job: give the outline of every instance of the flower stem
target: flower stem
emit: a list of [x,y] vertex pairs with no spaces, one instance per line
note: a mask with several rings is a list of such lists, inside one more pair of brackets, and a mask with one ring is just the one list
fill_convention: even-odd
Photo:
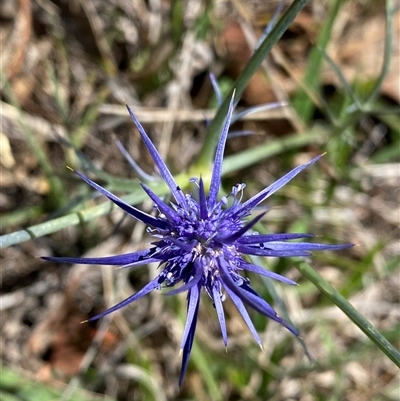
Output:
[[371,341],[375,343],[380,350],[387,356],[400,368],[400,352],[395,349],[392,345],[372,324],[349,303],[343,296],[316,271],[308,264],[302,260],[296,258],[299,263],[296,264],[296,268],[322,292],[326,296],[338,306],[368,337]]

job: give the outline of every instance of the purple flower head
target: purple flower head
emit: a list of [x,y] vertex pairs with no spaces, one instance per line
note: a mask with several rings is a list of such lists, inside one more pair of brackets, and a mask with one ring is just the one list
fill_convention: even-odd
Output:
[[243,255],[252,255],[273,257],[309,256],[312,250],[336,250],[350,247],[351,245],[329,245],[305,242],[290,242],[290,240],[314,237],[309,234],[259,234],[251,231],[252,227],[264,216],[264,212],[250,219],[245,218],[251,215],[252,210],[287,183],[303,170],[321,158],[319,156],[304,164],[297,167],[250,199],[242,203],[244,184],[237,184],[228,195],[219,197],[223,157],[225,145],[233,109],[233,100],[230,106],[217,148],[211,176],[210,188],[207,195],[202,178],[191,180],[196,190],[191,194],[185,194],[178,185],[157,150],[129,107],[128,111],[153,159],[162,177],[171,191],[174,201],[167,203],[162,200],[146,185],[142,184],[143,189],[154,203],[157,210],[157,216],[152,216],[128,204],[82,174],[75,172],[79,177],[130,215],[149,226],[149,231],[156,239],[149,249],[127,254],[98,258],[61,258],[45,257],[44,259],[58,262],[107,265],[121,265],[125,267],[144,265],[153,262],[158,262],[161,269],[159,275],[135,294],[89,320],[93,321],[111,313],[135,301],[155,289],[175,287],[166,294],[172,295],[187,291],[187,318],[181,343],[182,357],[182,365],[180,375],[180,385],[186,370],[194,338],[201,293],[203,289],[211,298],[217,314],[225,347],[228,340],[223,304],[225,297],[229,296],[243,318],[256,341],[261,347],[261,341],[245,307],[247,306],[281,324],[294,334],[298,336],[298,331],[280,317],[272,307],[251,287],[249,279],[241,275],[243,271],[248,271],[293,285],[295,282],[245,260]]

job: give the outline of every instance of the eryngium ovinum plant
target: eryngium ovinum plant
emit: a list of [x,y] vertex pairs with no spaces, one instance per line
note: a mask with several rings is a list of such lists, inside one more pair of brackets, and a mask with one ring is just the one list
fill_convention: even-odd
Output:
[[314,235],[302,233],[259,234],[251,229],[264,216],[265,212],[250,218],[253,209],[258,206],[302,171],[319,160],[319,156],[295,168],[256,195],[242,203],[244,184],[236,184],[228,195],[219,195],[224,150],[233,111],[233,98],[217,146],[208,192],[201,177],[190,179],[196,189],[193,193],[184,193],[177,183],[149,137],[129,107],[127,109],[156,165],[162,177],[170,189],[173,199],[165,202],[144,184],[140,185],[154,203],[156,211],[156,216],[148,214],[125,202],[81,173],[75,172],[79,177],[134,218],[146,224],[149,232],[154,239],[149,248],[136,252],[114,256],[97,258],[45,257],[44,259],[54,262],[107,265],[120,265],[124,267],[134,267],[154,262],[159,263],[160,274],[139,291],[116,305],[93,317],[89,321],[97,320],[139,299],[153,290],[175,287],[168,294],[187,293],[187,318],[181,342],[182,362],[179,383],[183,380],[193,343],[198,315],[201,294],[204,290],[213,302],[221,329],[223,341],[226,347],[228,340],[223,303],[228,295],[236,306],[256,341],[261,347],[261,341],[245,307],[252,308],[261,314],[279,323],[298,337],[298,331],[284,320],[250,285],[250,280],[242,274],[246,271],[269,277],[291,285],[297,284],[291,280],[248,261],[245,255],[253,255],[265,257],[305,257],[318,250],[338,250],[350,247],[350,244],[332,245],[309,242],[291,242],[300,239],[310,239]]

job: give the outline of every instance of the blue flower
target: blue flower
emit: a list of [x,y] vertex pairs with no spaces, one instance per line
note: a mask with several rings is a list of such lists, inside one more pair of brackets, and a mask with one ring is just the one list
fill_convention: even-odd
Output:
[[152,216],[128,204],[79,172],[75,172],[79,177],[126,212],[149,227],[149,231],[155,239],[150,248],[137,252],[103,258],[63,258],[45,257],[45,260],[70,263],[110,265],[121,265],[125,267],[132,267],[157,262],[161,269],[159,275],[136,293],[100,314],[89,319],[93,321],[111,313],[137,300],[153,290],[181,285],[166,294],[171,295],[187,291],[187,318],[181,343],[182,357],[182,365],[180,375],[180,385],[186,370],[193,343],[197,320],[201,291],[205,290],[213,302],[218,318],[225,347],[228,339],[223,304],[225,297],[229,296],[239,311],[256,341],[261,347],[261,340],[250,318],[245,306],[251,307],[258,312],[279,323],[296,335],[298,331],[280,317],[272,307],[251,287],[249,279],[242,275],[244,270],[272,278],[292,285],[296,283],[280,275],[253,264],[244,259],[244,255],[253,255],[269,257],[282,257],[309,256],[312,250],[337,250],[346,248],[353,245],[330,245],[306,242],[290,242],[290,240],[313,237],[313,235],[299,233],[259,234],[250,230],[263,217],[265,212],[251,219],[246,219],[255,208],[306,168],[319,160],[321,155],[306,163],[297,167],[250,199],[242,203],[244,184],[235,185],[228,195],[219,197],[220,184],[224,150],[233,110],[233,101],[231,101],[227,117],[217,146],[208,195],[206,192],[202,178],[190,180],[195,184],[195,193],[185,194],[178,185],[154,145],[129,107],[128,111],[153,159],[162,177],[171,191],[174,201],[166,203],[147,186],[142,184],[143,189],[154,203],[157,210],[157,216]]

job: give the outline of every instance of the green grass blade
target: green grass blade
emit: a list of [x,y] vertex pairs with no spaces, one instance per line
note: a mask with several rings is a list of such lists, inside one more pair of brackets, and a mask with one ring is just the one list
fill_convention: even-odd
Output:
[[340,82],[345,92],[349,97],[354,104],[361,110],[362,106],[358,98],[344,76],[340,68],[328,54],[325,49],[320,48],[316,46],[316,51],[320,51],[322,56],[327,62],[330,66],[336,75]]
[[291,5],[275,26],[270,33],[259,46],[240,75],[234,83],[231,89],[218,110],[216,115],[211,123],[204,145],[194,165],[194,170],[200,171],[208,168],[211,164],[215,149],[220,135],[220,131],[224,122],[229,107],[229,103],[235,90],[235,105],[241,97],[251,78],[264,60],[272,48],[284,33],[300,11],[306,4],[308,0],[294,0]]
[[384,52],[382,68],[379,76],[375,82],[374,86],[370,92],[368,97],[367,104],[371,104],[375,99],[379,93],[384,80],[389,70],[392,55],[393,31],[393,18],[396,13],[395,6],[393,0],[386,0],[386,20],[385,37]]
[[400,352],[396,350],[388,340],[361,314],[331,285],[321,277],[322,276],[309,265],[301,259],[297,259],[298,263],[296,264],[296,268],[322,292],[326,296],[333,302],[358,326],[377,347],[399,367],[400,367]]
[[[314,91],[318,90],[320,78],[320,72],[323,60],[324,59],[322,51],[325,51],[329,42],[333,26],[341,6],[344,0],[335,0],[330,10],[327,14],[328,16],[326,21],[323,26],[321,33],[319,36],[317,44],[319,48],[313,48],[307,62],[306,73],[304,80],[305,84]],[[293,105],[305,122],[308,122],[312,116],[313,108],[313,103],[305,91],[299,91],[293,101]]]

